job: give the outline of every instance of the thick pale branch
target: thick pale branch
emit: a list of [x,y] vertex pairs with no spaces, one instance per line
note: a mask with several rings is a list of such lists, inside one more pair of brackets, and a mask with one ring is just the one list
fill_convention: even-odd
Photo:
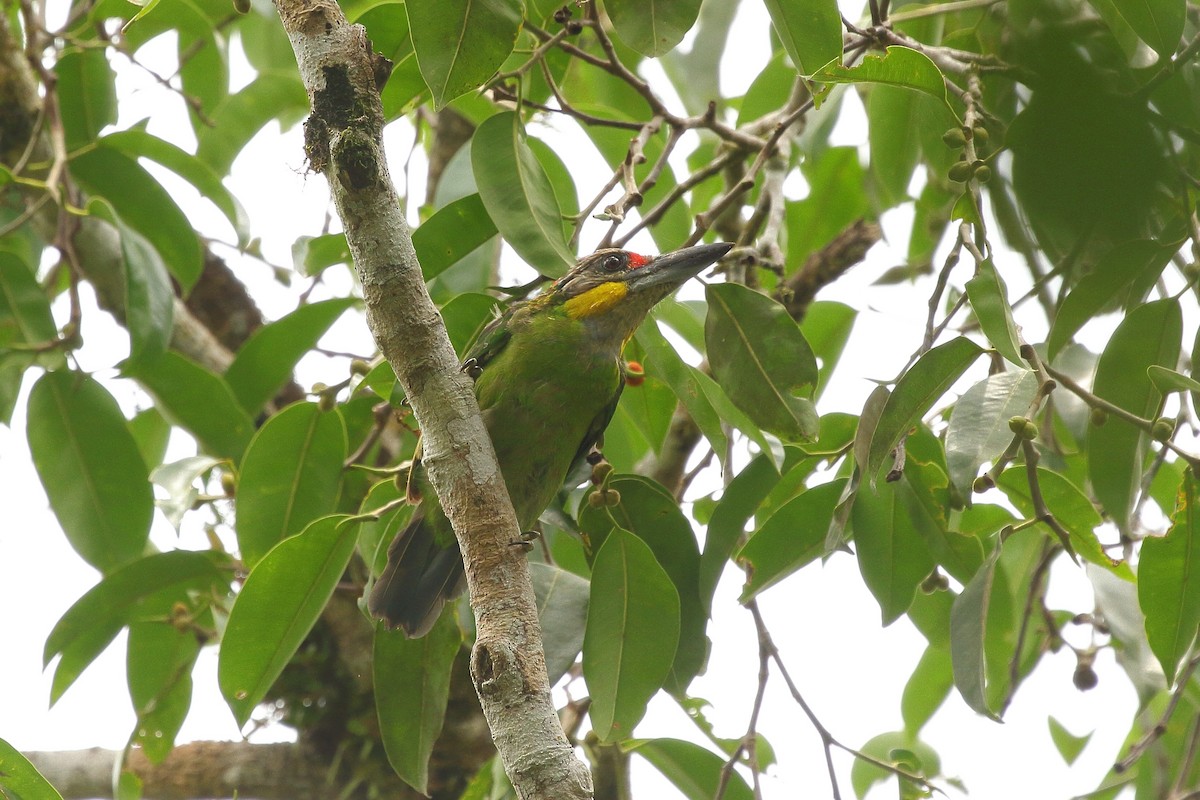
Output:
[[524,798],[590,798],[591,782],[587,768],[576,759],[562,731],[550,696],[534,597],[524,554],[510,545],[520,531],[468,378],[461,371],[439,316],[426,291],[409,232],[381,150],[382,112],[374,77],[378,63],[361,26],[350,26],[333,0],[275,0],[314,110],[306,125],[306,151],[312,165],[327,175],[363,288],[369,327],[406,392],[423,431],[424,463],[445,510],[459,536],[478,630],[471,671],[493,736],[517,793]]

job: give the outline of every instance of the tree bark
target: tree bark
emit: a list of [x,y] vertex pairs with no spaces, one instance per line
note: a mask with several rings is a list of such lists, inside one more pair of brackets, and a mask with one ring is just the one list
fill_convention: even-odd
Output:
[[276,7],[290,39],[314,112],[306,123],[305,148],[312,167],[327,176],[363,288],[369,327],[405,390],[423,431],[424,462],[441,502],[458,535],[478,630],[471,672],[493,737],[518,796],[525,798],[591,798],[591,779],[587,767],[576,759],[560,725],[550,695],[532,586],[523,552],[509,545],[520,537],[515,515],[468,377],[461,372],[437,310],[429,299],[407,225],[382,152],[383,117],[375,77],[379,63],[361,26],[351,26],[333,0],[276,0]]

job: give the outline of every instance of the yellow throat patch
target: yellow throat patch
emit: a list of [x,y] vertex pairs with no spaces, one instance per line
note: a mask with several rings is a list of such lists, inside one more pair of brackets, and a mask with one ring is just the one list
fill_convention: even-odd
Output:
[[623,300],[628,292],[627,285],[622,282],[611,281],[603,283],[575,297],[568,299],[564,304],[564,308],[570,318],[576,319],[584,318],[607,312]]

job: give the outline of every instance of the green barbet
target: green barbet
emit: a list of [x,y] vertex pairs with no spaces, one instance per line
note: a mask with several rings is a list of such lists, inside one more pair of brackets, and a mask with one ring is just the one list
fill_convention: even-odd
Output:
[[[585,257],[567,274],[536,298],[512,306],[485,328],[463,362],[463,369],[475,378],[475,392],[522,531],[529,531],[563,484],[573,465],[588,454],[609,424],[624,386],[622,350],[653,306],[733,248],[728,242],[690,247],[652,258],[616,249],[604,249]],[[388,562],[368,597],[369,612],[412,637],[425,635],[436,621],[445,603],[466,587],[463,566],[454,533],[418,461],[413,467],[410,494],[422,498],[407,527],[396,536],[388,551]]]

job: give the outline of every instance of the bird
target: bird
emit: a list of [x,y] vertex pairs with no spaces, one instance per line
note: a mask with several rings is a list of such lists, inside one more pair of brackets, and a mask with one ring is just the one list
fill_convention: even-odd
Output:
[[[563,485],[573,466],[588,456],[610,422],[624,387],[623,349],[653,306],[728,253],[733,244],[717,243],[692,246],[652,257],[614,248],[601,249],[580,259],[571,270],[534,298],[513,304],[484,328],[462,361],[462,369],[474,379],[476,397],[522,532],[529,531]],[[369,591],[367,610],[389,629],[401,629],[410,639],[425,635],[436,622],[445,604],[465,590],[464,568],[454,532],[416,456],[411,469],[409,499],[417,504],[409,521],[389,545],[387,564]]]

